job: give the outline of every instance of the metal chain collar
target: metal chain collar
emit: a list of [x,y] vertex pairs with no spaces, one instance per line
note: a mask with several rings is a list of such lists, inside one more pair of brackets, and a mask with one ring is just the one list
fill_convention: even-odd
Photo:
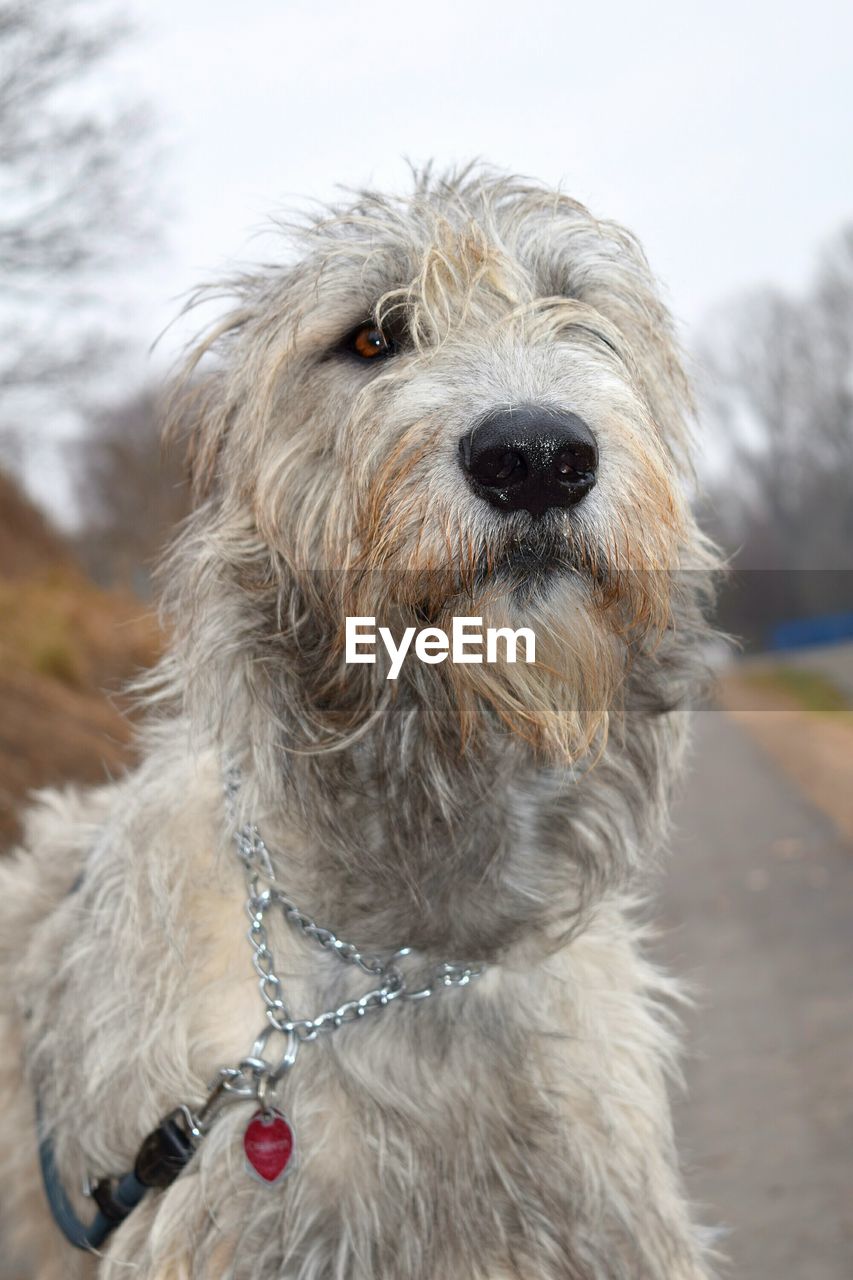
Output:
[[[465,987],[482,974],[485,966],[444,962],[433,966],[416,980],[407,977],[399,963],[412,954],[412,947],[399,947],[385,960],[375,956],[365,956],[354,943],[342,940],[331,930],[320,925],[296,905],[276,882],[268,849],[255,823],[236,826],[236,801],[240,777],[234,768],[226,774],[225,789],[226,807],[232,823],[237,856],[245,871],[247,891],[246,911],[250,922],[248,937],[253,953],[252,959],[267,1020],[247,1057],[234,1066],[220,1069],[210,1095],[195,1119],[199,1137],[207,1128],[206,1119],[223,1093],[245,1098],[256,1097],[262,1107],[269,1107],[279,1081],[293,1067],[300,1044],[315,1041],[321,1032],[333,1032],[374,1012],[380,1012],[396,1001],[423,1001],[447,989]],[[265,921],[268,911],[280,909],[286,922],[305,937],[345,963],[378,980],[377,985],[359,997],[309,1017],[294,1018],[286,1002],[281,981],[277,973]],[[268,1044],[274,1033],[284,1037],[285,1048],[276,1062],[266,1057]]]
[[[235,1066],[220,1067],[200,1108],[180,1104],[143,1140],[131,1171],[123,1175],[84,1181],[83,1194],[94,1199],[99,1209],[90,1223],[81,1222],[64,1191],[55,1160],[51,1135],[40,1136],[39,1155],[47,1198],[57,1224],[73,1246],[90,1251],[99,1248],[110,1233],[132,1212],[149,1190],[168,1187],[187,1164],[224,1105],[242,1098],[257,1101],[261,1125],[283,1126],[290,1144],[272,1181],[276,1181],[290,1160],[294,1133],[274,1104],[277,1086],[295,1062],[299,1046],[400,1001],[423,1001],[447,989],[466,986],[483,973],[483,966],[453,963],[436,964],[415,982],[406,976],[400,963],[413,952],[409,946],[396,949],[387,959],[365,956],[355,944],[343,940],[299,909],[276,882],[269,853],[256,824],[237,825],[236,806],[239,776],[233,768],[226,774],[225,798],[239,860],[244,868],[247,888],[248,937],[267,1020],[247,1056]],[[286,1003],[264,920],[272,909],[280,909],[287,923],[309,940],[377,982],[362,996],[310,1017],[294,1018]],[[284,1038],[284,1048],[277,1060],[268,1056],[269,1041],[275,1035]],[[266,1181],[271,1178],[256,1162],[246,1146],[247,1164]],[[244,1135],[244,1147],[259,1118],[255,1116]]]

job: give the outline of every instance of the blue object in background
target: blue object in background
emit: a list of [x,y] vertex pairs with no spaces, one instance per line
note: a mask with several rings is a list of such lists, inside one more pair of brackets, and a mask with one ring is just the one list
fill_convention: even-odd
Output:
[[779,624],[773,628],[770,634],[770,649],[775,650],[798,649],[812,646],[837,643],[853,639],[853,612],[792,620]]

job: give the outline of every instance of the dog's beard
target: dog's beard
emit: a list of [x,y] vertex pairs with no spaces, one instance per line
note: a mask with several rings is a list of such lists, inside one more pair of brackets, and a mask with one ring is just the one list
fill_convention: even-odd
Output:
[[526,581],[516,569],[506,576],[501,572],[471,601],[456,601],[447,612],[451,615],[464,605],[483,619],[483,628],[530,629],[535,637],[535,661],[510,663],[500,647],[498,662],[467,665],[448,664],[446,674],[457,706],[462,736],[476,739],[484,706],[506,730],[527,742],[538,755],[557,761],[576,761],[605,741],[609,710],[615,701],[625,668],[626,647],[612,627],[607,612],[596,603],[594,585],[578,573],[559,568],[548,571],[540,568]]
[[[511,734],[529,744],[540,757],[556,762],[575,762],[601,748],[635,647],[650,644],[669,619],[667,574],[623,569],[604,548],[580,536],[567,537],[565,523],[552,522],[520,538],[505,537],[494,543],[465,544],[464,553],[444,564],[407,562],[407,568],[365,566],[342,575],[342,615],[376,617],[377,624],[389,627],[398,643],[406,627],[437,627],[451,636],[455,617],[480,617],[483,630],[529,628],[535,636],[535,660],[527,663],[524,640],[519,642],[516,662],[509,662],[506,644],[497,643],[497,661],[423,665],[410,650],[398,679],[426,709],[425,722],[451,743],[474,750],[485,731]],[[380,663],[368,669],[374,681],[383,682],[388,670]]]

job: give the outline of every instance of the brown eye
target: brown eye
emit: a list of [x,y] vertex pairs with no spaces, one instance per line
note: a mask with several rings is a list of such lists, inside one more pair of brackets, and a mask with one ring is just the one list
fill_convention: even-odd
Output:
[[365,324],[358,328],[351,336],[348,343],[349,348],[355,355],[367,360],[385,357],[392,355],[395,349],[392,343],[388,341],[382,331],[375,324]]

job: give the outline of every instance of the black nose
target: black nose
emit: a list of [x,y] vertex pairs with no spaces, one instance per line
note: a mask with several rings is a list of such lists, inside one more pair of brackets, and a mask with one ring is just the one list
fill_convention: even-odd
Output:
[[461,464],[474,491],[502,511],[525,510],[537,517],[553,507],[569,507],[579,502],[595,485],[598,451],[595,438],[583,420],[573,413],[535,406],[522,406],[515,409],[493,412],[459,441]]

